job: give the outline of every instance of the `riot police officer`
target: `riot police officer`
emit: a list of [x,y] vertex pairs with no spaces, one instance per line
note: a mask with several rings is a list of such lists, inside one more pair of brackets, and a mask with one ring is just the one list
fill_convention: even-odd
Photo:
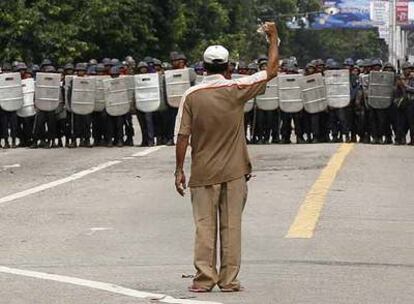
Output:
[[[163,106],[165,107],[154,113],[154,117],[153,117],[156,139],[156,145],[164,145],[167,143],[168,133],[168,120],[169,122],[167,107]],[[154,65],[155,71],[159,74],[160,80],[160,94],[164,105],[167,99],[166,93],[165,82],[164,68],[161,61],[154,57]]]
[[[374,109],[368,105],[369,111],[368,110],[369,115],[370,129],[372,134],[373,140],[372,144],[392,144],[393,142],[392,140],[391,121],[390,117],[391,113],[391,106],[387,108],[383,109]],[[382,61],[379,59],[374,59],[372,62],[372,71],[381,71],[382,67]]]
[[[107,135],[106,133],[106,138],[111,139],[113,138],[113,142],[108,144],[107,146],[112,147],[110,146],[114,145],[118,147],[123,147],[124,143],[123,140],[124,134],[123,130],[124,122],[124,115],[120,116],[113,116],[108,114],[108,128],[106,129]],[[118,78],[120,77],[120,73],[119,68],[118,66],[113,66],[110,70],[110,74],[111,78]]]
[[[19,138],[20,140],[19,147],[28,147],[32,145],[33,137],[34,116],[30,116],[26,117],[18,117],[19,133]],[[26,65],[24,62],[20,63],[16,66],[16,70],[21,74],[21,79],[23,80],[31,78],[33,78],[32,72],[27,70],[28,69]]]
[[[55,110],[49,111],[44,111],[40,110],[36,114],[34,126],[34,139],[31,148],[56,148],[57,146],[55,142],[56,134],[56,119]],[[56,73],[56,69],[53,64],[49,59],[44,59],[39,69],[44,73]]]
[[[347,112],[347,108],[335,108],[329,107],[329,124],[332,138],[331,142],[335,143],[344,142],[350,142],[350,129],[349,125]],[[332,61],[327,66],[329,70],[338,70],[341,68],[339,63]],[[343,139],[340,136],[342,135]]]
[[[0,136],[0,140],[3,139],[4,143],[3,148],[7,149],[11,147],[12,148],[17,148],[17,142],[16,142],[18,130],[18,122],[17,111],[7,111],[0,108],[0,124],[1,124],[0,128],[1,132]],[[9,63],[4,63],[2,69],[5,74],[11,72],[12,68]],[[17,65],[15,61],[15,63],[14,68],[16,72],[16,67]],[[9,140],[9,136],[11,139],[11,145]]]
[[[141,128],[142,136],[142,142],[141,146],[154,146],[155,144],[155,139],[154,141],[155,133],[153,118],[153,113],[146,113],[139,111],[137,111],[137,117]],[[138,74],[145,74],[149,73],[149,67],[147,63],[143,61],[137,65]]]
[[402,65],[403,74],[398,80],[397,90],[396,97],[396,101],[398,124],[397,132],[396,137],[396,145],[406,144],[407,131],[410,130],[410,137],[409,144],[414,146],[414,77],[414,69],[412,63],[407,62]]
[[[308,136],[307,137],[307,143],[319,143],[321,136],[321,121],[326,111],[315,113],[309,113],[305,110],[303,113],[303,119],[305,132]],[[314,74],[318,74],[315,64],[311,62],[305,66],[304,72],[304,76],[312,75]]]
[[[305,143],[303,135],[303,120],[302,122],[303,115],[303,111],[295,113],[288,113],[281,110],[281,133],[282,139],[281,144],[291,144],[292,128],[292,124],[293,122],[296,139],[297,144],[301,144]],[[292,61],[284,67],[286,74],[300,74],[297,65]]]
[[[71,126],[72,136],[70,145],[67,147],[72,148],[76,148],[77,144],[76,142],[79,137],[80,140],[79,147],[85,147],[90,148],[94,146],[91,143],[91,130],[92,118],[91,114],[83,115],[76,114],[72,112],[72,117],[71,121],[72,125]],[[87,77],[87,69],[88,63],[77,63],[75,67],[75,73],[77,77]],[[73,90],[71,86],[70,91]]]

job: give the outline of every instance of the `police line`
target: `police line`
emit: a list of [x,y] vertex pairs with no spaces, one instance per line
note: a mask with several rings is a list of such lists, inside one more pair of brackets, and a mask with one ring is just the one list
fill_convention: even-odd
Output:
[[[30,117],[35,115],[37,110],[46,111],[55,111],[64,101],[67,111],[80,115],[85,115],[106,110],[110,116],[121,116],[129,113],[133,104],[138,111],[147,113],[165,110],[168,105],[177,109],[183,95],[191,86],[191,77],[192,69],[168,70],[164,76],[157,73],[122,76],[118,78],[110,78],[110,76],[65,76],[65,90],[62,90],[61,74],[52,73],[37,73],[36,81],[32,78],[21,80],[19,73],[0,74],[0,108],[5,111],[16,111],[19,117]],[[273,111],[278,109],[287,113],[296,113],[304,110],[311,114],[323,112],[328,108],[345,108],[351,103],[349,70],[327,70],[324,76],[317,74],[306,76],[299,74],[283,74],[269,82],[265,93],[246,103],[245,112],[253,111],[255,103],[258,109],[265,111]],[[362,84],[368,105],[375,109],[386,109],[391,105],[393,97],[394,79],[394,74],[390,72],[377,72],[373,71],[368,75],[363,75]],[[244,77],[244,75],[232,74],[233,79]],[[199,77],[197,82],[201,82],[203,77]]]
[[[106,110],[110,116],[121,116],[127,114],[131,109],[131,105],[135,105],[136,109],[142,112],[152,112],[161,111],[167,108],[166,103],[171,107],[178,108],[183,95],[191,86],[190,75],[191,69],[165,71],[165,77],[157,73],[122,76],[118,78],[112,78],[108,76],[87,76],[83,77],[73,76],[65,76],[64,87],[59,73],[36,73],[36,81],[32,78],[22,80],[19,73],[0,74],[0,109],[9,112],[17,111],[18,117],[33,117],[38,110],[47,112],[56,110],[63,102],[67,111],[80,115],[85,115]],[[164,82],[166,89],[166,99],[164,95]]]

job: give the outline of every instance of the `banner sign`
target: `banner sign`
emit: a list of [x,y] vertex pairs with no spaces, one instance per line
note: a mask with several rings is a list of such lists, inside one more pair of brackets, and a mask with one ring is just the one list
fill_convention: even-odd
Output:
[[374,27],[370,17],[371,0],[337,0],[335,1],[324,1],[324,12],[315,18],[314,22],[311,24],[311,28],[316,29],[336,29],[340,28],[363,29],[369,29]]
[[[322,0],[323,7],[320,13],[314,14],[307,21],[307,18],[295,18],[287,22],[288,27],[292,29],[306,28],[318,30],[329,29],[371,29],[378,28],[382,38],[386,38],[389,34],[390,14],[390,8],[391,2],[387,0]],[[404,29],[409,29],[414,28],[414,0],[394,0],[396,15],[396,23]]]
[[409,23],[409,0],[397,0],[396,3],[396,19],[397,25],[408,25]]

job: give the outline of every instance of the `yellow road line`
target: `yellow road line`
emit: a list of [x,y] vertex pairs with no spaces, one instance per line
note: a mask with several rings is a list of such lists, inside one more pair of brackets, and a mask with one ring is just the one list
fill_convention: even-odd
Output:
[[297,215],[286,236],[286,238],[312,238],[326,199],[326,196],[346,158],[352,150],[354,146],[353,144],[342,144],[337,151],[332,157],[307,195],[299,210]]

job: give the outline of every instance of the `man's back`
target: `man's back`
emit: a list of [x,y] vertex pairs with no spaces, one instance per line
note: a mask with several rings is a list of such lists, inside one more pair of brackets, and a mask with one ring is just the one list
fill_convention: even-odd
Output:
[[192,157],[192,173],[189,186],[193,187],[210,185],[222,183],[237,179],[251,172],[251,167],[246,145],[244,126],[244,105],[246,101],[251,99],[265,90],[267,75],[265,71],[254,75],[237,80],[227,80],[221,75],[207,76],[203,83],[189,90],[184,97],[180,109],[178,124],[180,128],[178,133],[184,135],[191,135]]

